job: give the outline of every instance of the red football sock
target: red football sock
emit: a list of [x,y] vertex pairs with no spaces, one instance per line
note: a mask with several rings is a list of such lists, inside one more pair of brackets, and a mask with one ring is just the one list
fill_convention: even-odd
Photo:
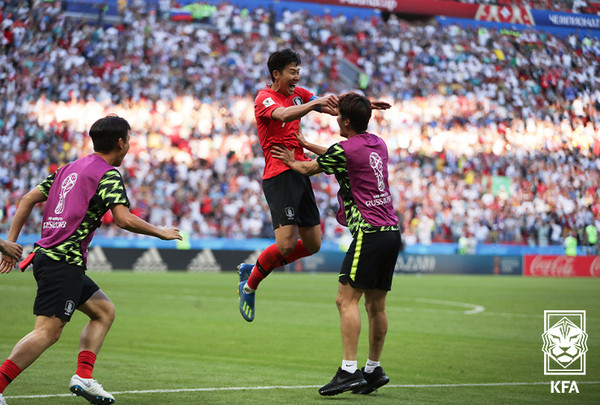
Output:
[[281,264],[291,263],[303,257],[310,256],[311,254],[304,246],[302,240],[299,239],[296,246],[292,252],[283,259],[286,261]]
[[281,262],[284,258],[279,251],[276,244],[272,244],[261,253],[257,261],[247,282],[248,287],[255,290],[263,279],[267,277],[274,268],[281,266]]
[[261,281],[268,276],[273,269],[295,261],[300,258],[308,256],[311,254],[304,246],[301,240],[299,239],[295,248],[288,256],[282,256],[275,244],[269,246],[261,253],[253,270],[247,282],[249,288],[256,290]]
[[88,379],[92,377],[92,373],[93,369],[96,359],[96,354],[90,351],[84,350],[79,353],[76,373],[79,377]]
[[22,371],[15,363],[8,359],[7,358],[0,367],[0,394],[2,394],[6,388]]

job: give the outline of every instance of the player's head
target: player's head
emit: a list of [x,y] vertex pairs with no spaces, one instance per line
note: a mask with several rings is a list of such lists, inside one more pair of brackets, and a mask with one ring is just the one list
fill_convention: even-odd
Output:
[[301,66],[301,60],[297,53],[289,49],[283,49],[283,50],[274,52],[269,58],[267,64],[273,83],[276,79],[274,73],[276,71],[280,73],[283,73],[285,69],[291,66],[296,67]]
[[370,101],[367,97],[351,92],[340,96],[338,102],[338,124],[340,125],[341,135],[347,138],[346,127],[348,127],[355,133],[362,133],[366,131],[371,117],[372,110]]
[[117,159],[115,166],[120,165],[125,155],[129,149],[129,132],[131,128],[128,122],[123,118],[113,115],[109,115],[96,121],[91,127],[89,131],[95,152],[107,154],[112,152],[118,150],[119,159]]

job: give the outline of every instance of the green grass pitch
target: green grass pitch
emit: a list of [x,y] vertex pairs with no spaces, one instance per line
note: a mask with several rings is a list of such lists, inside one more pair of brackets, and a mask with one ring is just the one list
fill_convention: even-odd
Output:
[[[143,274],[126,272],[89,273],[115,303],[118,316],[96,362],[94,376],[116,398],[117,404],[520,404],[600,404],[600,279],[543,279],[489,276],[397,276],[387,300],[389,327],[382,363],[392,382],[369,396],[346,393],[333,397],[321,397],[316,389],[330,380],[341,362],[339,318],[335,305],[337,274],[274,273],[262,283],[257,295],[256,320],[247,324],[238,313],[237,276],[233,271],[216,274],[183,273]],[[78,335],[87,317],[77,312],[58,342],[6,389],[4,394],[9,405],[87,403],[82,399],[69,395],[67,384],[75,370]],[[544,330],[544,310],[587,310],[587,374],[583,376],[544,376],[541,334]],[[32,273],[0,275],[0,361],[7,357],[13,345],[33,327],[34,319],[31,310],[36,288]],[[577,380],[579,393],[551,394],[549,385],[552,380]],[[359,348],[359,365],[363,367],[367,353],[366,315],[362,306],[363,326]]]

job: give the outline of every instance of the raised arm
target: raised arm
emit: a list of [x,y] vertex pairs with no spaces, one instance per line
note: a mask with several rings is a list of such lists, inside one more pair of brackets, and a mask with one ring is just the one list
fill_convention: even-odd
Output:
[[300,119],[311,111],[320,108],[328,113],[337,109],[337,96],[333,95],[330,95],[325,97],[315,99],[304,104],[287,107],[279,107],[272,112],[271,117],[275,120],[286,122],[294,121]]

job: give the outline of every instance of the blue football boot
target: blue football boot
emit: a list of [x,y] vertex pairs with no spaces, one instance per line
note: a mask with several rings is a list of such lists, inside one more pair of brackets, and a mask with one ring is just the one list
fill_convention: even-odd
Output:
[[239,276],[239,280],[240,282],[248,280],[252,271],[255,265],[246,263],[242,263],[237,266],[237,272]]
[[253,321],[255,313],[254,309],[255,301],[255,293],[245,293],[244,288],[247,282],[242,280],[239,284],[238,289],[239,297],[240,301],[239,306],[240,312],[242,316],[246,321],[251,322]]

